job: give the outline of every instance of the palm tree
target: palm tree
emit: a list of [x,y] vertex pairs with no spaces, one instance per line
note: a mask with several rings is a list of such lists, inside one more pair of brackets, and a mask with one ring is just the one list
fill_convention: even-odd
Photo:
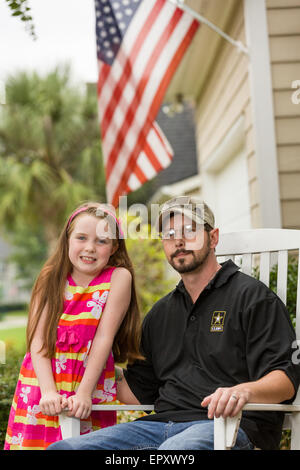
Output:
[[97,113],[96,91],[91,85],[84,92],[71,85],[71,77],[69,67],[57,68],[46,76],[42,77],[35,73],[21,73],[8,79],[6,86],[7,103],[4,108],[0,122],[0,225],[8,231],[12,231],[18,226],[28,227],[32,230],[43,228],[44,236],[50,250],[60,230],[64,218],[78,203],[88,199],[105,200],[105,185]]

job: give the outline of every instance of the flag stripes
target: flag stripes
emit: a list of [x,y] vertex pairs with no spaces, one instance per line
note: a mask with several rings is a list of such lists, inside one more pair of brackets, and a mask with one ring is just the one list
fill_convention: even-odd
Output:
[[120,196],[136,189],[169,165],[173,154],[167,140],[156,123],[155,119],[170,81],[180,61],[199,26],[198,22],[166,0],[148,0],[141,2],[123,38],[121,46],[111,66],[99,60],[98,103],[107,188],[107,200],[117,207]]

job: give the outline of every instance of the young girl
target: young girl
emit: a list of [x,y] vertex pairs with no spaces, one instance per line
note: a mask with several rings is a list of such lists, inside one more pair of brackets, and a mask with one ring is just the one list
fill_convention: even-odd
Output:
[[30,303],[27,333],[27,352],[22,364],[9,418],[5,446],[6,450],[45,449],[53,442],[62,439],[58,415],[66,407],[70,410],[67,414],[81,419],[81,434],[115,424],[117,414],[112,411],[91,411],[92,404],[113,403],[116,398],[114,362],[130,362],[141,357],[139,351],[140,318],[135,289],[133,268],[128,255],[118,219],[106,204],[88,203],[80,207],[70,216],[60,236],[56,250],[45,264],[34,286]]

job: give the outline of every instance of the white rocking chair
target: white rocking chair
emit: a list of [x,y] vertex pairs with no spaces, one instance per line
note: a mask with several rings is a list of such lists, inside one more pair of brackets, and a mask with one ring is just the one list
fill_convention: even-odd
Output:
[[[287,291],[288,251],[298,252],[298,275],[296,317],[296,336],[300,341],[300,230],[270,229],[254,229],[245,231],[220,234],[220,238],[216,253],[219,261],[231,259],[239,265],[242,272],[253,276],[253,268],[259,260],[259,279],[269,287],[270,272],[276,255],[278,264],[277,287],[277,294],[286,305]],[[242,410],[275,410],[285,412],[284,429],[291,429],[291,450],[300,449],[300,396],[299,391],[292,405],[274,404],[246,404]],[[238,416],[231,418],[214,418],[214,450],[228,450],[234,447],[242,412]],[[60,416],[60,423],[63,439],[80,435],[80,419],[66,416],[63,412]],[[153,405],[93,405],[92,410],[115,410],[120,411],[129,410],[150,411],[154,409]]]
[[[277,285],[277,294],[286,305],[287,297],[288,252],[292,252],[298,258],[298,270],[296,316],[296,338],[300,340],[300,230],[276,229],[257,229],[224,234],[220,238],[216,253],[220,259],[231,259],[237,264],[241,263],[241,271],[249,275],[253,275],[253,267],[259,265],[259,279],[268,286],[272,265],[278,264]],[[258,404],[250,403],[245,405],[243,410],[250,410],[279,411],[286,412],[283,429],[291,429],[291,450],[300,450],[300,396],[299,391],[292,405],[276,404]],[[234,446],[242,412],[238,416],[231,418],[214,418],[214,450],[229,450]],[[277,260],[274,264],[274,260],[277,256]]]

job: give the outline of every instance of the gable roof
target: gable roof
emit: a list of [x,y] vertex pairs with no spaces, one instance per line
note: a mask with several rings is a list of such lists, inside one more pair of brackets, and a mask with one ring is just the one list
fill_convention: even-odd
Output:
[[192,105],[184,102],[182,111],[171,116],[163,112],[167,104],[163,105],[157,117],[157,122],[161,128],[169,142],[173,150],[174,154],[171,164],[167,168],[163,170],[155,177],[154,186],[155,191],[162,186],[174,183],[198,174],[197,154],[195,133],[194,116],[194,111]]

